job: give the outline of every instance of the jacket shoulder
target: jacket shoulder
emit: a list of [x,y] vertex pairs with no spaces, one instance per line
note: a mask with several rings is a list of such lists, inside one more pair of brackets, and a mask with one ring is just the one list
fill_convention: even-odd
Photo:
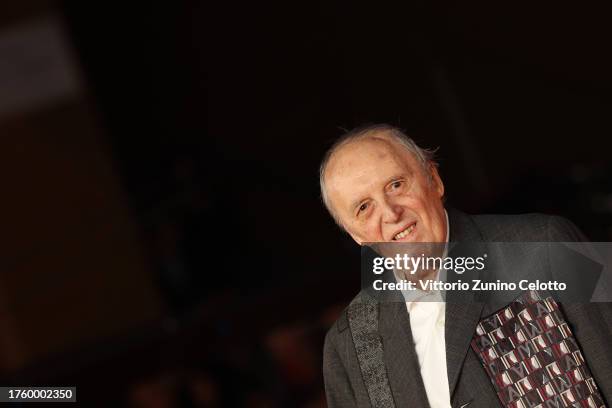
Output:
[[341,336],[350,335],[349,324],[348,312],[350,307],[356,303],[364,301],[364,297],[369,296],[362,291],[358,293],[344,309],[340,315],[334,323],[328,330],[326,337],[329,340],[333,340]]
[[562,217],[549,215],[538,213],[528,213],[530,214],[510,215],[491,214],[475,215],[471,216],[475,224],[477,225],[486,241],[528,241],[538,242],[561,241],[573,241],[582,236],[577,227],[570,221]]

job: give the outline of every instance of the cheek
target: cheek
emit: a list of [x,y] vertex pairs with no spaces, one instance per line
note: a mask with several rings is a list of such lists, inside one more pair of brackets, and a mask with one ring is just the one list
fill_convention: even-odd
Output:
[[411,212],[421,219],[422,222],[430,227],[436,222],[436,218],[438,218],[438,213],[443,207],[438,197],[431,194],[427,194],[427,192],[422,192],[422,194],[411,196],[402,196],[400,204],[407,210]]
[[[429,209],[433,209],[440,200],[439,196],[435,189],[427,184],[418,183],[410,193],[405,195],[405,198],[408,200],[417,208],[428,210]],[[427,183],[424,180],[423,183]]]
[[428,202],[426,198],[420,195],[416,196],[413,195],[409,196],[405,195],[400,198],[398,202],[403,208],[411,212],[420,216],[423,216],[427,208],[427,202]]
[[446,236],[446,231],[445,216],[443,206],[439,203],[431,203],[426,210],[426,214],[428,226],[436,241],[442,242]]
[[371,242],[378,241],[382,240],[382,236],[380,228],[380,224],[374,220],[370,220],[365,223],[361,223],[355,226],[356,235],[364,242]]

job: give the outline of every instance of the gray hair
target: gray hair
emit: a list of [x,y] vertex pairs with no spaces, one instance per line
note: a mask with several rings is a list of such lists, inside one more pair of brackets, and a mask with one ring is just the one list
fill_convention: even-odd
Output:
[[432,181],[432,176],[429,170],[429,165],[439,166],[435,161],[435,153],[437,149],[428,149],[419,147],[415,142],[400,129],[394,126],[387,124],[374,124],[357,128],[347,132],[338,138],[326,152],[321,163],[319,170],[319,176],[321,196],[323,203],[337,224],[342,228],[344,228],[339,218],[333,209],[326,191],[325,180],[325,175],[326,169],[332,157],[340,148],[353,142],[370,138],[375,138],[382,133],[389,138],[405,148],[414,156]]

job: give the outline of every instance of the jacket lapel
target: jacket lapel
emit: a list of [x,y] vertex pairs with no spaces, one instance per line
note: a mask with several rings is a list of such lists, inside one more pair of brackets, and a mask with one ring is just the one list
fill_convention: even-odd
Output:
[[[445,342],[447,366],[447,370],[451,400],[460,374],[463,363],[469,349],[471,340],[481,316],[483,304],[474,301],[472,291],[453,292],[452,297],[447,298],[445,318]],[[461,242],[477,243],[483,241],[482,236],[474,223],[469,216],[454,209],[448,209],[450,225],[450,235],[449,239],[451,247]],[[449,280],[458,276],[452,272],[448,275]]]
[[483,304],[474,302],[468,303],[451,301],[446,304],[445,345],[446,350],[447,370],[451,400],[453,395],[465,357],[470,347],[470,343],[481,315]]
[[379,330],[383,344],[385,364],[390,385],[394,398],[396,407],[416,406],[425,407],[429,406],[419,367],[418,361],[414,347],[406,304],[402,300],[388,301],[380,303]]

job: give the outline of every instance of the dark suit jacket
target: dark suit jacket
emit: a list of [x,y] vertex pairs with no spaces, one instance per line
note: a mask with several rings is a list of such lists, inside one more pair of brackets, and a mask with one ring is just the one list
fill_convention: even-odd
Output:
[[[480,319],[496,310],[489,310],[483,302],[461,303],[450,303],[446,304],[446,319],[445,336],[448,379],[452,407],[488,408],[501,406],[487,375],[470,346],[470,342]],[[585,240],[579,230],[570,222],[562,218],[537,214],[519,215],[480,215],[472,216],[450,209],[449,213],[451,242],[523,241],[528,242],[569,242]],[[378,331],[382,341],[386,371],[394,402],[396,407],[429,407],[413,344],[409,317],[405,304],[401,302],[381,302],[379,306]],[[323,363],[327,400],[329,408],[348,407],[371,407],[370,400],[363,379],[345,311],[326,334]],[[603,396],[608,403],[612,403],[612,303],[607,303],[562,304],[567,320],[584,353],[584,357]],[[542,262],[541,269],[550,269],[550,265]]]

